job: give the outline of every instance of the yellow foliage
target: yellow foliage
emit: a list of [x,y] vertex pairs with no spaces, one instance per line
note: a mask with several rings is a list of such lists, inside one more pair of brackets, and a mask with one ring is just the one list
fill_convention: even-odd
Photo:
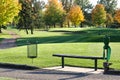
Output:
[[21,5],[20,5],[18,0],[0,0],[0,25],[5,25],[10,22],[12,22],[13,18],[18,15],[19,12],[21,8]]
[[115,14],[114,19],[116,21],[119,23],[120,23],[120,9],[118,9]]
[[83,13],[81,9],[78,5],[73,5],[75,6],[72,6],[67,16],[68,16],[68,18],[73,24],[77,25],[84,21],[84,17]]

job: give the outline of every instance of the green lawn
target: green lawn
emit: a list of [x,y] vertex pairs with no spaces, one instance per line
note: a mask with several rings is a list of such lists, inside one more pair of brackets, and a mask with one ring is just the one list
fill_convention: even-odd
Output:
[[15,80],[17,79],[10,78],[0,77],[0,80]]
[[[110,45],[112,49],[112,53],[111,62],[113,62],[112,68],[120,69],[120,62],[119,58],[120,56],[119,51],[120,43],[120,34],[119,36],[120,30],[118,29],[96,29],[92,28],[92,29],[87,28],[83,29],[80,28],[76,29],[69,29],[65,28],[63,29],[52,29],[48,32],[44,31],[35,31],[34,35],[27,35],[24,31],[20,31],[14,30],[16,32],[22,37],[18,39],[17,38],[17,43],[18,47],[7,49],[0,50],[0,62],[14,63],[19,64],[24,64],[36,66],[41,68],[45,67],[56,66],[61,65],[61,59],[57,57],[53,57],[52,54],[56,53],[67,54],[84,55],[95,56],[102,56],[103,52],[103,47],[104,45],[102,41],[105,34],[106,34],[110,35],[111,39],[111,41]],[[36,42],[37,40],[38,44],[38,58],[34,59],[34,63],[32,63],[32,60],[28,58],[27,57],[27,45],[26,47],[27,41]],[[65,59],[65,64],[68,65],[75,66],[90,67],[94,67],[94,62],[93,60],[77,59]],[[103,60],[101,60],[100,62],[99,60],[98,67],[101,68],[102,68],[103,62]]]
[[33,34],[35,35],[28,34],[30,35],[25,34],[25,32],[23,31],[18,32],[18,34],[19,34],[23,37],[19,39],[17,39],[17,43],[19,46],[22,45],[26,44],[27,41],[35,42],[36,41],[41,44],[52,43],[72,43],[87,42],[103,42],[103,37],[106,35],[110,36],[110,41],[113,42],[120,42],[120,29],[108,29],[104,28],[102,29],[96,28],[98,29],[94,28],[91,29],[87,28],[82,28],[84,29],[79,28],[75,29],[77,28],[69,28],[71,29],[65,28],[61,28],[63,29],[50,29],[48,32],[44,31],[37,31]]

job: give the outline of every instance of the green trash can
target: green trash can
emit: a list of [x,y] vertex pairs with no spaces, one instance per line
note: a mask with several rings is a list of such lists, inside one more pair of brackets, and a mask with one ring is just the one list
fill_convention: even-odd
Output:
[[27,57],[29,58],[33,58],[31,59],[36,58],[37,58],[38,51],[37,48],[37,44],[35,42],[34,44],[30,43],[27,45]]

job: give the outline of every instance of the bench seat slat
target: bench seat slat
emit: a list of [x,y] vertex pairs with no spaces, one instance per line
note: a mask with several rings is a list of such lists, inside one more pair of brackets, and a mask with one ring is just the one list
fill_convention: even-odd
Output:
[[95,56],[97,57],[93,56],[83,56],[73,55],[61,54],[53,54],[53,56],[62,57],[75,58],[76,58],[89,59],[104,59],[103,57],[99,57]]

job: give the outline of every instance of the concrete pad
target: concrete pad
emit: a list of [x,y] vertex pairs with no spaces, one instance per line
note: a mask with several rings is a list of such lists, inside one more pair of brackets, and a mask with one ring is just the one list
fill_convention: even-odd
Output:
[[86,73],[90,74],[88,73],[93,74],[98,74],[103,73],[104,70],[102,69],[97,69],[97,71],[93,70],[95,69],[90,68],[86,68],[74,67],[65,66],[64,68],[61,68],[61,66],[56,66],[58,67],[54,67],[44,68],[45,69],[52,70],[65,71],[71,72],[82,73]]

